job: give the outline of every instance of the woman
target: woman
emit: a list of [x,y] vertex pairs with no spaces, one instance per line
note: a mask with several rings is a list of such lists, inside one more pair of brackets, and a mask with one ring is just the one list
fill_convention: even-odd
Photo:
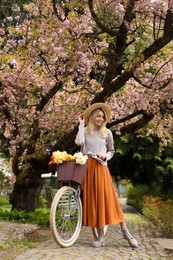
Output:
[[96,227],[98,232],[98,239],[91,244],[95,247],[100,247],[105,245],[105,240],[103,230],[103,226],[110,224],[120,224],[124,237],[129,243],[132,248],[137,248],[138,244],[136,240],[129,232],[125,223],[123,213],[120,207],[114,188],[111,175],[107,166],[107,161],[111,159],[114,153],[114,146],[112,132],[106,128],[106,123],[110,120],[111,112],[109,106],[104,103],[95,103],[86,109],[83,114],[79,118],[79,129],[75,141],[77,145],[81,146],[81,151],[84,154],[91,154],[88,158],[88,170],[83,183],[83,225],[87,226]]

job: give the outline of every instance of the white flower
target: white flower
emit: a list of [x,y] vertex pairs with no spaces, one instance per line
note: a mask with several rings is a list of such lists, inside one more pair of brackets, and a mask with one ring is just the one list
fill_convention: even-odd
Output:
[[84,165],[86,162],[88,158],[87,156],[82,154],[81,152],[78,152],[73,155],[75,159],[75,161],[77,164]]

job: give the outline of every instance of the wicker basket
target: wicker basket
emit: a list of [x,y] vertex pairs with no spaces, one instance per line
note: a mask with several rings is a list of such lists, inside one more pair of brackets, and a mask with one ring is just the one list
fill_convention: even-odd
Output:
[[58,164],[57,167],[57,175],[58,181],[70,181],[75,182],[79,184],[82,184],[84,179],[85,174],[87,170],[87,163],[83,165],[77,164],[76,165],[75,161],[66,161],[61,164]]

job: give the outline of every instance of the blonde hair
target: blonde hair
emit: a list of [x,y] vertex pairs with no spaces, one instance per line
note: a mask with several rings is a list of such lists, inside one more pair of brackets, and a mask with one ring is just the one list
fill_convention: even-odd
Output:
[[94,126],[94,122],[93,124],[94,119],[100,110],[101,111],[104,113],[104,121],[100,128],[100,136],[104,138],[107,137],[107,130],[106,126],[107,120],[107,116],[103,109],[98,108],[98,109],[93,110],[91,114],[90,115],[87,126],[86,127],[87,132],[90,134],[92,134],[93,131],[95,127]]

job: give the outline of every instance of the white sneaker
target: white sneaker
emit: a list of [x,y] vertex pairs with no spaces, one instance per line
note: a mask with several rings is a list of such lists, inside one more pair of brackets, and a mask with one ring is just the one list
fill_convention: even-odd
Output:
[[134,248],[138,248],[139,246],[137,241],[129,232],[127,228],[122,228],[123,235],[124,239],[125,239],[129,242],[130,246]]

